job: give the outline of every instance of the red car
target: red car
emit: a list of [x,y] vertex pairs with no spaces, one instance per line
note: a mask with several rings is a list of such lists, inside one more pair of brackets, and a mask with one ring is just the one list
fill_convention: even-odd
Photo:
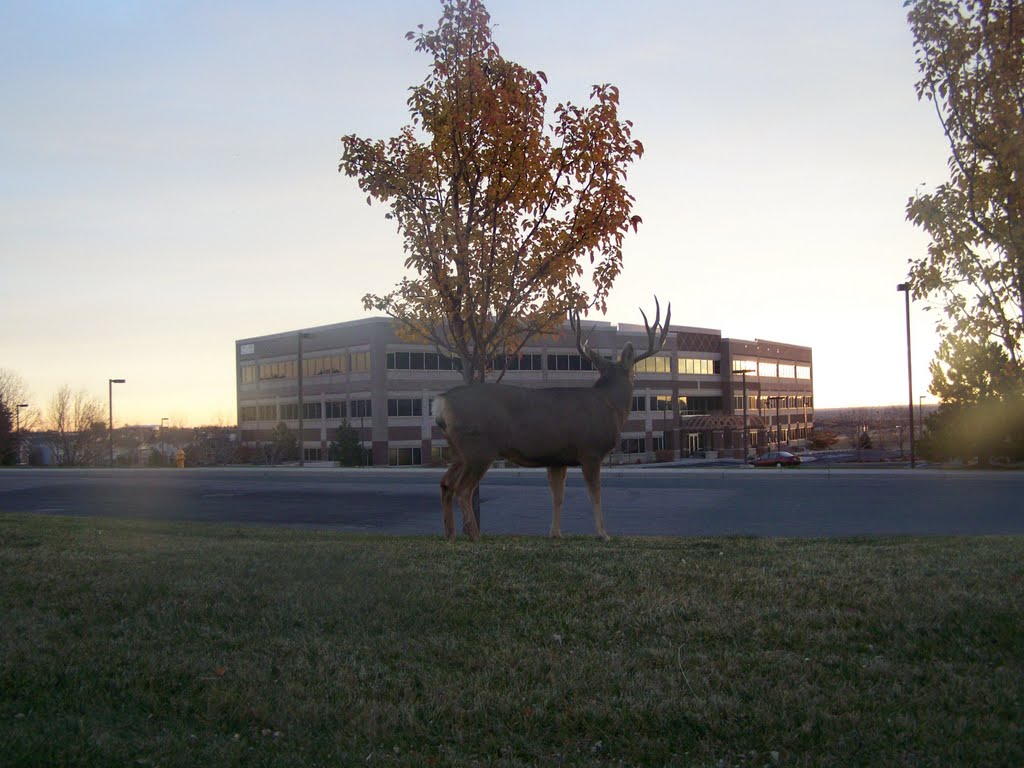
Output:
[[797,466],[801,464],[801,460],[799,456],[785,451],[776,451],[767,453],[750,461],[750,464],[756,467],[774,467]]

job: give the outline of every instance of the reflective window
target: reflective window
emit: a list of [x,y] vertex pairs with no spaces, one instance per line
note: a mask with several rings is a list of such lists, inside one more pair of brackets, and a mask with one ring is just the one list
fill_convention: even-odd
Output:
[[337,374],[344,373],[346,359],[343,354],[334,355],[311,358],[304,358],[303,363],[303,375],[306,377]]
[[680,374],[697,375],[709,375],[720,374],[721,370],[721,364],[720,360],[715,360],[695,358],[686,358],[680,357],[678,361]]
[[775,363],[760,362],[757,369],[759,376],[772,377],[777,377],[777,364]]
[[368,351],[350,353],[349,357],[350,365],[350,371],[355,372],[364,372],[370,370],[370,352]]
[[322,416],[322,404],[319,402],[307,402],[303,404],[303,419],[320,419]]
[[671,395],[654,395],[649,398],[650,411],[671,411],[672,409]]
[[646,410],[646,398],[643,396],[632,396],[631,412],[642,412]]
[[241,367],[241,379],[243,384],[247,384],[256,383],[258,370],[256,365],[249,365]]
[[679,404],[679,410],[681,415],[696,415],[712,413],[721,411],[723,407],[723,401],[721,396],[681,396],[678,398]]
[[634,366],[635,373],[671,373],[671,357],[667,355],[657,355],[637,362]]
[[346,417],[346,403],[343,401],[328,401],[325,405],[327,419],[342,419]]
[[260,364],[259,369],[259,380],[286,379],[294,379],[296,376],[296,365],[294,360],[281,362]]
[[796,378],[796,366],[793,364],[780,364],[778,366],[778,376],[781,378]]
[[796,365],[796,378],[801,379],[811,379],[811,370],[810,366],[802,365]]

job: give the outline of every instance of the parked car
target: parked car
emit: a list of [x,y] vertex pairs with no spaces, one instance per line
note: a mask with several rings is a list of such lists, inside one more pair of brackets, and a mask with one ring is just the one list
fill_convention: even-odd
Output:
[[756,467],[774,467],[797,466],[801,464],[800,457],[792,453],[784,451],[776,451],[767,453],[750,461],[750,464]]

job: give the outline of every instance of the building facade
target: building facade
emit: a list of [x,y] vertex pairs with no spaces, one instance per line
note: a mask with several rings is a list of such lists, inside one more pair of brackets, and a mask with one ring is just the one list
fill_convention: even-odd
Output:
[[[396,335],[390,318],[372,318],[239,340],[236,344],[238,422],[242,444],[250,445],[270,442],[274,429],[281,423],[300,436],[305,461],[327,460],[329,446],[343,422],[356,430],[375,465],[418,465],[444,463],[448,447],[431,414],[433,397],[463,382],[459,362],[439,353],[434,347],[406,342]],[[695,456],[743,456],[780,447],[803,446],[813,426],[813,372],[811,348],[771,341],[722,338],[720,331],[672,325],[663,351],[637,364],[632,411],[621,435],[620,451],[612,461],[648,461]],[[580,356],[568,322],[557,336],[537,339],[509,362],[503,382],[527,387],[586,386],[598,378],[588,359]],[[641,350],[648,345],[643,325],[583,321],[590,348],[615,358],[628,340]]]

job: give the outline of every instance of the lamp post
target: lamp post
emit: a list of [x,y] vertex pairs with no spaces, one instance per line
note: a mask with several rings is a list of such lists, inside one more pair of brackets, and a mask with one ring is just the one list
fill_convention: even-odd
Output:
[[908,383],[909,421],[910,445],[910,460],[912,470],[916,465],[915,457],[914,422],[914,413],[913,402],[911,341],[910,328],[910,283],[901,283],[897,285],[897,291],[903,292],[905,296],[907,351]]
[[743,369],[733,372],[738,373],[742,376],[743,419],[743,447],[744,451],[743,460],[747,461],[749,454],[749,440],[748,417],[747,384],[747,374],[755,372],[751,369]]
[[121,384],[126,383],[126,379],[108,379],[108,394],[109,416],[109,429],[108,433],[109,447],[109,464],[112,469],[114,463],[113,442],[113,430],[112,407],[112,387],[114,383]]
[[15,414],[16,412],[16,435],[18,450],[17,462],[20,466],[22,462],[22,450],[20,422],[20,409],[29,407],[29,403],[16,404]]
[[299,466],[304,467],[304,446],[303,435],[304,423],[303,380],[303,338],[310,338],[312,334],[299,331],[297,343],[297,359],[298,417]]

